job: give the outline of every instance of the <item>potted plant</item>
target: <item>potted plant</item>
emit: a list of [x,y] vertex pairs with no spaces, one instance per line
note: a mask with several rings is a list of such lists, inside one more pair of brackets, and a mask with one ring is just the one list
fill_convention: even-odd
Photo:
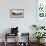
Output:
[[36,25],[32,25],[32,27],[36,29],[37,30],[38,30],[38,26]]
[[39,41],[43,38],[46,38],[43,36],[46,36],[45,34],[46,34],[45,32],[36,32],[33,34],[37,39],[38,43],[42,43]]
[[45,29],[45,26],[41,26],[33,25],[31,26],[37,30],[41,29]]

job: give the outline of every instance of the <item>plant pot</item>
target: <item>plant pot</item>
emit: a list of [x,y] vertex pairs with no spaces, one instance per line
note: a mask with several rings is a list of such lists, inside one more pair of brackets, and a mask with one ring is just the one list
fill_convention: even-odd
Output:
[[40,44],[43,43],[45,39],[39,39],[36,41]]
[[40,43],[40,39],[37,39],[37,43]]
[[44,43],[44,40],[46,39],[40,39],[40,43]]

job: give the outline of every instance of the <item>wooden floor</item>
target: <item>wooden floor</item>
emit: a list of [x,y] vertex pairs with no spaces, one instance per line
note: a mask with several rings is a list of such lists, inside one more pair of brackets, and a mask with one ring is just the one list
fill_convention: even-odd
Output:
[[[14,43],[10,42],[10,44],[9,42],[7,46],[15,46],[15,41]],[[30,46],[37,46],[37,43],[32,43],[34,42],[30,43]],[[0,41],[0,46],[4,46],[4,45],[3,41],[2,44]],[[40,46],[46,46],[46,43],[43,43],[45,44]],[[24,44],[24,46],[25,46],[25,45]]]

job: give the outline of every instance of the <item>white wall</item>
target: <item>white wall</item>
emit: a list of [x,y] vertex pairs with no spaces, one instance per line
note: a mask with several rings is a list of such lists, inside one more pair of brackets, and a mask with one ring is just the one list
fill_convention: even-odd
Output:
[[[6,31],[6,29],[13,27],[19,26],[17,27],[19,27],[19,31],[22,32],[30,32],[31,36],[32,35],[32,31],[30,27],[32,24],[36,24],[36,0],[0,0],[0,34],[1,34]],[[18,9],[16,8],[24,9],[24,18],[10,18],[10,9]]]

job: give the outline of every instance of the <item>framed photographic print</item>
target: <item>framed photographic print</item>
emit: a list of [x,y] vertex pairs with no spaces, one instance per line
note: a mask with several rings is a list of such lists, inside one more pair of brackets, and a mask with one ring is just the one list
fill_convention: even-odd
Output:
[[13,18],[24,18],[24,9],[11,9],[10,12],[10,17]]
[[46,25],[46,0],[37,0],[36,8],[37,12],[36,17],[36,21],[37,25]]
[[37,14],[39,18],[46,18],[46,0],[37,0]]

